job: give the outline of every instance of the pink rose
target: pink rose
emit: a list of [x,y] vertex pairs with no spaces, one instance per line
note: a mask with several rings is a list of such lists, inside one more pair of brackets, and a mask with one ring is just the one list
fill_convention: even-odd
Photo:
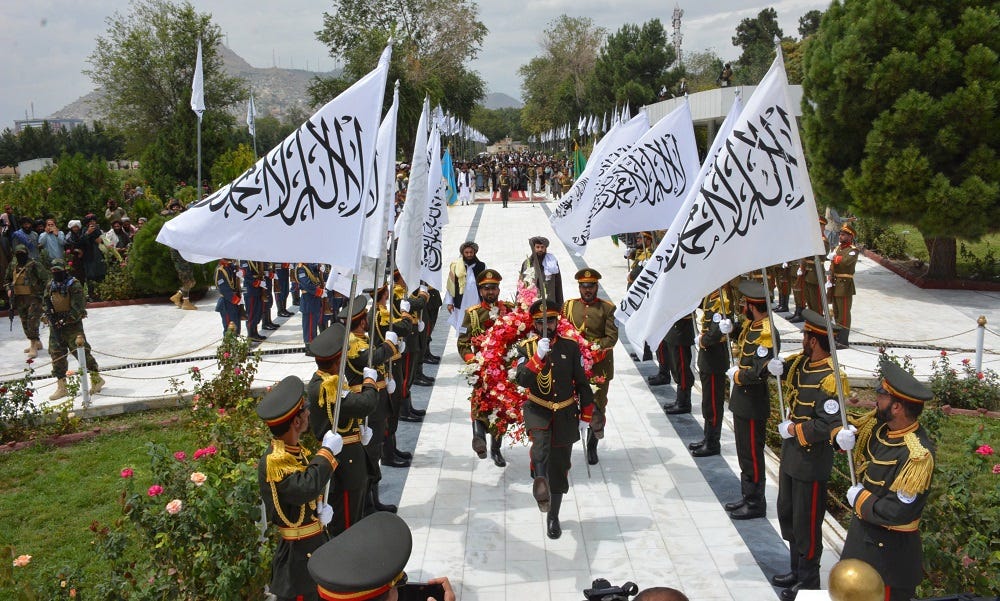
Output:
[[990,445],[984,444],[975,450],[975,453],[980,455],[985,456],[993,455],[994,451]]
[[200,372],[200,368],[196,366],[195,366],[191,368],[191,372],[196,374]]
[[195,472],[191,474],[190,479],[196,486],[202,486],[207,479],[206,475],[200,472]]
[[231,356],[229,352],[224,352],[223,357],[227,359]]
[[968,358],[966,358],[962,360],[962,364],[967,366],[971,364],[971,360]]
[[183,506],[183,502],[179,499],[175,499],[166,504],[166,509],[167,513],[171,515],[175,515],[180,512]]
[[233,371],[234,371],[234,374],[238,376],[241,375],[242,371],[240,367],[235,367]]
[[185,461],[187,457],[186,453],[183,451],[176,451],[173,456],[176,460],[181,461]]
[[147,496],[153,497],[157,496],[163,493],[164,491],[163,487],[159,485],[155,484],[150,486],[147,492]]
[[993,466],[992,471],[993,474],[997,474],[1000,475],[1000,464],[997,464]]
[[32,559],[32,555],[21,555],[13,560],[13,567],[24,567],[28,565]]
[[121,478],[131,478],[133,475],[133,470],[130,468],[125,468],[121,470],[120,474]]
[[226,411],[225,408],[219,408],[218,411],[218,415],[220,416],[224,416],[226,415]]
[[977,375],[977,379],[982,380],[984,379],[984,372],[980,371],[981,372],[977,372],[976,377]]

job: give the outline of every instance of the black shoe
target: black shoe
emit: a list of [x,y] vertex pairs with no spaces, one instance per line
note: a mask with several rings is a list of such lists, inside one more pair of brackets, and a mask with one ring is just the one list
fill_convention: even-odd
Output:
[[258,333],[254,334],[250,334],[247,338],[252,342],[262,342],[266,340],[266,338]]
[[647,383],[652,386],[656,386],[661,385],[670,384],[672,378],[668,375],[661,374],[657,374],[647,378]]
[[473,420],[472,424],[473,434],[472,447],[479,459],[485,459],[487,455],[487,450],[485,424],[478,420]]
[[408,461],[412,460],[413,454],[409,452],[402,451],[397,448],[394,448],[393,451],[396,457]]
[[777,587],[786,588],[794,585],[797,581],[797,576],[793,571],[785,574],[775,575],[770,578],[771,584]]
[[290,317],[294,314],[286,310],[280,310],[277,312],[277,316],[285,318]]
[[426,414],[426,410],[414,408],[411,404],[407,408],[407,412],[412,416],[423,418]]
[[731,502],[724,504],[724,508],[727,512],[731,512],[739,509],[745,506],[746,502],[746,498],[744,497],[739,500],[740,501]]
[[689,444],[688,446],[689,450],[695,450],[705,445],[706,440],[702,438],[702,440],[690,443]]
[[433,386],[435,381],[434,378],[422,374],[418,374],[420,375],[415,376],[412,382],[413,385],[422,386],[426,387]]
[[695,457],[704,457],[718,455],[722,452],[718,447],[701,446],[691,451],[691,455]]
[[280,327],[279,326],[273,323],[263,324],[262,329],[267,330],[276,330]]
[[789,587],[782,590],[779,596],[782,601],[793,601],[796,599],[798,592],[804,588],[803,583],[797,582]]
[[381,503],[379,496],[377,483],[372,483],[370,490],[370,495],[369,499],[372,507],[375,511],[384,511],[393,513],[397,513],[398,509],[396,505]]
[[668,415],[688,414],[691,413],[691,405],[682,405],[676,402],[675,404],[664,407],[664,412]]
[[434,356],[428,355],[423,358],[423,363],[432,365],[441,363],[440,362],[440,358]]
[[413,423],[418,423],[423,421],[423,417],[413,414],[406,412],[401,412],[398,419],[401,421]]
[[766,516],[766,508],[761,504],[756,504],[752,505],[748,503],[737,509],[728,513],[730,517],[735,520],[744,520],[762,518]]
[[548,483],[545,477],[538,476],[534,478],[532,494],[538,505],[539,510],[545,514],[549,511],[551,498]]
[[388,467],[403,468],[408,467],[412,464],[409,460],[405,460],[395,456],[395,453],[391,457],[387,457],[384,453],[380,463],[383,466]]
[[490,450],[490,455],[496,467],[505,467],[507,464],[499,448],[495,448]]
[[806,321],[802,315],[802,309],[796,309],[792,316],[786,320],[792,323],[800,323]]
[[557,516],[549,516],[547,519],[547,536],[551,539],[556,539],[560,538],[562,532],[561,525]]

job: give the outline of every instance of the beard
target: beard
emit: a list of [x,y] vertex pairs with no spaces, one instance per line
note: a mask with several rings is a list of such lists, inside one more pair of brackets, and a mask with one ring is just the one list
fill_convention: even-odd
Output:
[[478,262],[478,258],[474,256],[475,257],[469,258],[464,258],[463,256],[463,260],[466,266],[471,266],[477,263]]
[[888,423],[891,419],[891,405],[883,409],[876,408],[876,419],[879,424],[883,424]]

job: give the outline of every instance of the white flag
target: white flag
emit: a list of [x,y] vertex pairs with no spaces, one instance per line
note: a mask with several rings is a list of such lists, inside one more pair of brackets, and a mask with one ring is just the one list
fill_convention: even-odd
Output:
[[774,264],[823,253],[824,249],[817,231],[817,212],[794,117],[787,96],[787,80],[780,53],[748,102],[710,169],[690,210],[682,213],[668,231],[664,242],[677,241],[663,266],[642,311],[633,314],[624,326],[630,339],[656,344],[675,321],[695,308],[703,297],[737,275]]
[[187,210],[165,224],[156,240],[180,251],[189,260],[202,263],[217,257],[242,258],[275,262],[317,262],[354,270],[359,254],[360,238],[370,180],[374,175],[375,146],[391,47],[387,47],[376,68],[322,108],[298,129],[237,179],[209,196],[189,206]]
[[425,97],[423,108],[417,129],[411,163],[405,203],[394,227],[396,242],[395,260],[397,269],[411,292],[418,290],[423,256],[422,228],[427,209],[428,161],[427,149],[430,114],[429,98]]
[[597,181],[600,177],[626,149],[636,142],[649,128],[647,116],[644,111],[627,122],[615,124],[607,134],[598,141],[583,171],[568,192],[563,196],[550,217],[550,222],[555,232],[571,251],[583,256],[590,236],[586,229]]
[[198,39],[196,64],[192,84],[191,107],[200,120],[205,109],[204,98],[203,70],[202,61],[202,49],[201,38]]
[[431,286],[438,289],[442,289],[442,227],[448,222],[447,205],[447,189],[442,170],[441,147],[441,134],[436,128],[432,130],[429,142],[429,165],[427,207],[422,226],[422,254],[421,279]]
[[[664,237],[644,265],[629,288],[626,295],[619,303],[615,315],[616,321],[620,324],[626,324],[633,315],[645,311],[649,311],[647,301],[654,284],[662,273],[662,269],[669,259],[675,245],[678,228],[686,222],[692,208],[701,191],[702,186],[708,173],[714,168],[715,160],[733,129],[735,123],[743,108],[740,97],[736,96],[726,118],[720,127],[696,178],[690,187],[687,195]],[[672,231],[675,237],[670,238]]]
[[692,119],[689,107],[685,102],[653,126],[626,151],[597,182],[587,228],[591,239],[623,232],[630,232],[668,228],[692,186],[699,167],[699,161]]
[[247,112],[246,121],[250,135],[255,137],[255,118],[256,112],[253,94],[251,90],[250,94]]

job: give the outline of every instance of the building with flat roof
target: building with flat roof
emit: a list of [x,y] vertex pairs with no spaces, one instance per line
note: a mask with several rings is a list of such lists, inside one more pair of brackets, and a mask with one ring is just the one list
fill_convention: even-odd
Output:
[[48,122],[50,127],[53,131],[59,131],[64,129],[71,130],[85,123],[84,119],[68,118],[45,118],[41,119],[14,120],[15,129],[15,133],[19,133],[27,128],[41,128],[44,123]]

